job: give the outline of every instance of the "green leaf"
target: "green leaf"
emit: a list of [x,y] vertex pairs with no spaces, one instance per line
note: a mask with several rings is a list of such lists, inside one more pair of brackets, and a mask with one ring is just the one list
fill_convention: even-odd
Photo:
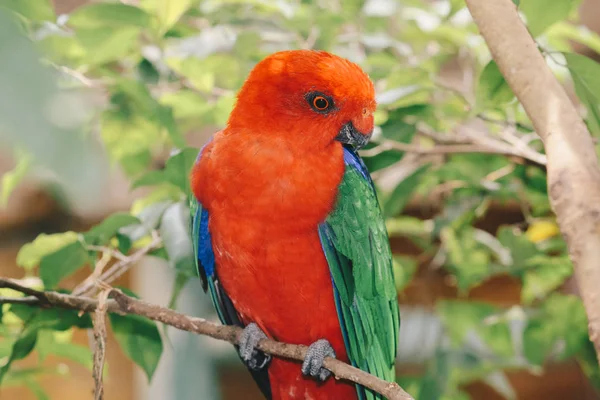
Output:
[[[140,150],[140,144],[144,142],[146,149],[161,142],[154,135],[148,136],[148,123],[157,123],[167,131],[171,140],[176,147],[181,148],[185,147],[185,140],[174,120],[171,108],[160,103],[155,99],[147,86],[139,81],[125,79],[121,76],[115,76],[116,83],[112,89],[114,94],[111,100],[119,108],[120,112],[105,114],[111,117],[109,122],[116,123],[115,132],[111,132],[111,141],[118,145],[126,145],[130,154],[138,154]],[[141,141],[137,143],[132,139],[123,144],[123,131],[131,128],[120,126],[124,124],[137,124],[139,131],[135,134]],[[129,117],[124,120],[124,116]]]
[[387,121],[381,125],[382,133],[383,136],[389,139],[405,143],[410,143],[416,132],[416,127],[414,124],[406,123],[404,120],[406,109],[400,109],[400,112],[391,112]]
[[536,300],[546,297],[551,291],[556,289],[566,281],[573,273],[572,264],[568,257],[553,257],[539,256],[528,260],[527,265],[530,269],[526,271],[523,277],[523,286],[521,294],[521,299],[525,304],[529,304]]
[[132,54],[134,54],[138,46],[138,40],[142,28],[129,26],[121,27],[104,27],[82,27],[76,31],[76,36],[82,46],[86,51],[85,61],[89,64],[98,65],[117,60],[120,60]]
[[59,357],[68,359],[76,362],[82,365],[91,371],[93,366],[93,362],[92,353],[89,346],[85,346],[75,343],[71,343],[70,339],[72,335],[72,331],[68,333],[69,340],[67,341],[60,339],[59,335],[64,333],[50,330],[43,330],[39,332],[36,350],[42,360],[50,355],[54,355]]
[[558,355],[559,359],[564,360],[583,349],[589,341],[587,326],[587,318],[581,301],[577,296],[571,295],[552,294],[542,305],[541,312],[530,319],[524,332],[523,341],[525,355],[530,362],[537,365],[542,365],[547,358],[552,354]]
[[198,155],[199,149],[187,147],[168,159],[166,163],[165,172],[168,180],[182,190],[186,195],[190,195],[190,187],[189,176],[193,165]]
[[397,376],[396,381],[405,391],[411,395],[416,399],[420,399],[420,390],[422,381],[421,377],[412,376],[404,374]]
[[167,208],[162,216],[159,231],[163,242],[164,248],[168,255],[169,262],[177,271],[189,276],[196,276],[196,270],[193,249],[189,231],[189,224],[190,212],[185,201],[181,201],[171,205]]
[[142,0],[140,6],[155,15],[159,21],[159,33],[162,34],[170,29],[181,17],[196,1],[194,0]]
[[165,169],[161,171],[151,171],[144,175],[133,183],[132,187],[136,188],[142,186],[153,185],[168,182],[178,187],[188,197],[190,193],[190,187],[189,176],[193,165],[200,150],[196,148],[186,147],[168,159],[165,165]]
[[388,150],[380,153],[374,156],[368,157],[362,157],[365,164],[370,173],[372,173],[378,170],[389,167],[402,159],[405,153],[395,150]]
[[132,241],[130,237],[126,235],[121,233],[117,233],[116,236],[118,243],[118,250],[123,254],[127,254],[131,248],[132,246]]
[[76,28],[109,27],[119,28],[126,26],[148,27],[152,21],[152,17],[143,10],[137,7],[120,3],[93,3],[82,6],[78,8],[70,14],[68,22],[69,25]]
[[513,100],[514,95],[511,89],[508,85],[494,60],[491,60],[484,68],[480,76],[476,92],[477,102],[478,106],[483,109],[488,107],[501,106]]
[[594,345],[591,341],[587,341],[583,349],[579,353],[577,359],[581,368],[596,390],[600,389],[600,370],[598,362],[598,357]]
[[13,362],[25,358],[34,348],[38,342],[39,333],[43,330],[59,330],[63,331],[75,326],[81,328],[92,328],[91,319],[88,314],[84,314],[80,317],[77,310],[70,310],[54,308],[44,309],[32,309],[30,306],[13,304],[10,308],[11,312],[23,319],[24,324],[18,338],[12,346],[11,353],[6,362],[0,369],[0,382],[8,371]]
[[444,393],[448,391],[449,387],[450,367],[450,360],[447,353],[438,350],[428,363],[426,372],[421,381],[418,399],[421,400],[441,400]]
[[405,289],[412,280],[417,269],[418,264],[416,259],[411,257],[403,256],[394,256],[393,259],[394,277],[397,291],[400,292]]
[[572,45],[569,41],[575,41],[583,45],[600,54],[600,35],[596,32],[592,31],[589,27],[582,25],[574,24],[567,20],[555,24],[545,32],[549,45],[558,51],[568,51],[572,50]]
[[32,162],[32,158],[31,154],[17,151],[15,155],[17,156],[17,162],[14,169],[5,173],[2,177],[0,197],[0,206],[6,207],[10,196],[12,192],[26,175],[29,171]]
[[423,175],[424,175],[432,164],[426,164],[418,167],[409,175],[404,178],[396,187],[392,192],[384,203],[383,208],[383,213],[386,218],[395,216],[400,213],[411,197],[415,189],[419,184]]
[[446,199],[446,203],[441,215],[434,217],[433,235],[438,235],[444,227],[448,226],[455,230],[459,230],[471,224],[475,220],[478,208],[486,204],[486,198],[481,195],[479,191],[468,191],[463,194],[457,190]]
[[127,226],[141,223],[141,221],[136,217],[126,213],[119,212],[111,215],[105,219],[99,224],[95,226],[88,231],[84,235],[86,243],[91,244],[102,244],[106,243],[119,232],[120,229]]
[[133,189],[145,186],[152,186],[167,182],[168,182],[166,175],[163,170],[152,170],[143,175],[132,183],[131,188]]
[[39,274],[44,284],[45,288],[49,289],[53,288],[64,278],[70,275],[86,264],[90,261],[86,250],[81,242],[77,241],[70,244],[52,253],[45,256],[41,259]]
[[436,307],[443,324],[449,336],[453,347],[460,348],[468,341],[467,335],[470,333],[477,335],[496,355],[509,357],[513,355],[514,351],[509,327],[507,323],[500,318],[497,318],[501,311],[499,308],[489,304],[473,301],[439,301]]
[[467,226],[459,231],[454,230],[450,227],[444,227],[441,231],[441,239],[448,253],[448,267],[456,276],[459,291],[463,292],[480,283],[492,274],[490,263],[490,254],[485,247],[475,240],[475,229],[470,226]]
[[[410,143],[416,131],[416,125],[403,121],[411,110],[420,108],[416,106],[414,107],[407,107],[390,112],[387,121],[381,125],[382,133],[383,137],[393,140],[405,143]],[[389,166],[401,160],[405,153],[397,150],[389,150],[372,157],[363,157],[366,166],[371,173]]]
[[577,96],[586,107],[588,112],[587,121],[590,130],[594,134],[600,134],[600,111],[599,107],[600,103],[599,99],[600,87],[600,65],[593,60],[585,56],[571,53],[565,53],[564,55],[575,86]]
[[[82,314],[80,315],[78,310],[72,310],[51,308],[49,309],[45,309],[35,310],[32,315],[25,313],[24,316],[28,318],[29,325],[38,329],[50,329],[56,331],[65,331],[73,327],[84,329],[92,328],[91,318],[89,314]],[[23,314],[20,310],[15,309],[13,304],[11,311],[18,315],[22,316]]]
[[193,126],[198,121],[202,121],[203,114],[212,112],[212,106],[206,98],[196,91],[181,89],[175,92],[167,93],[162,94],[160,100],[162,104],[170,107],[173,111],[173,117],[180,123],[191,121]]
[[157,366],[163,350],[163,344],[156,323],[143,317],[136,315],[124,315],[110,314],[109,317],[113,331],[118,342],[125,354],[135,363],[143,369],[150,381]]
[[25,244],[20,250],[17,256],[17,264],[25,269],[29,270],[37,266],[42,258],[70,244],[78,241],[79,236],[76,232],[68,231],[63,233],[51,234],[39,234],[33,242]]
[[173,110],[167,106],[159,105],[157,111],[157,115],[158,119],[162,125],[167,131],[171,140],[176,147],[181,148],[185,147],[185,140],[177,125],[173,116]]
[[215,86],[224,89],[237,90],[241,84],[243,77],[247,72],[242,70],[242,64],[238,58],[228,54],[220,53],[212,54],[204,58],[191,57],[185,58],[170,58],[166,60],[168,65],[180,75],[184,77],[199,91],[210,94]]
[[0,383],[9,370],[13,362],[25,358],[34,349],[37,339],[38,329],[31,329],[25,325],[18,339],[13,344],[11,353],[8,359],[2,367],[0,367]]
[[521,0],[520,9],[527,19],[527,25],[532,36],[535,37],[542,33],[553,24],[566,18],[579,4],[581,0],[561,0],[557,1],[535,0]]
[[2,0],[0,3],[0,8],[4,7],[23,16],[27,19],[34,21],[49,21],[54,22],[56,19],[53,6],[50,0],[29,0],[25,1],[21,0]]
[[184,14],[194,5],[199,2],[196,0],[142,0],[141,6],[152,12],[159,19],[159,32],[162,33],[166,32],[177,23]]
[[498,240],[504,247],[510,251],[512,263],[511,270],[519,274],[519,270],[525,268],[530,259],[536,255],[540,255],[540,251],[536,248],[535,244],[528,240],[527,236],[520,231],[510,226],[502,226],[498,228],[497,235]]

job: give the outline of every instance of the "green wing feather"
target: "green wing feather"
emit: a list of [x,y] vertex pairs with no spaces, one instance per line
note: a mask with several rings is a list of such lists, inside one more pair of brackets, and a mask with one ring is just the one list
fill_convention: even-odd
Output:
[[[346,170],[340,186],[336,207],[319,229],[322,245],[331,271],[338,314],[349,358],[353,365],[387,381],[395,381],[395,361],[400,323],[398,305],[392,265],[392,256],[386,228],[373,184],[363,163],[353,150],[345,149]],[[357,385],[357,391],[360,399],[384,399],[381,395]]]

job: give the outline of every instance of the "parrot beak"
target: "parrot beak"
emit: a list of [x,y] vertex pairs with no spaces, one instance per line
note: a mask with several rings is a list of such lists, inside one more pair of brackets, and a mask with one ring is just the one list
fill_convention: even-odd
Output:
[[352,145],[356,150],[358,150],[365,146],[369,141],[372,135],[372,131],[366,134],[362,133],[355,128],[351,121],[343,125],[335,139],[336,140],[344,144]]

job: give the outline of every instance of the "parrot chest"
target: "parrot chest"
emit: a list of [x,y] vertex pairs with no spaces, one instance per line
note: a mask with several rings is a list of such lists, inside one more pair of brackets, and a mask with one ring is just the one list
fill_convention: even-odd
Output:
[[240,219],[252,219],[254,224],[265,224],[272,228],[289,231],[305,231],[323,221],[333,208],[344,171],[343,150],[340,144],[336,143],[317,152],[299,155],[290,150],[287,145],[273,140],[261,141],[256,139],[252,142],[236,143],[237,137],[228,137],[225,143],[220,141],[206,149],[200,162],[198,173],[198,187],[195,191],[202,204],[208,207],[211,215],[220,214],[231,220]]

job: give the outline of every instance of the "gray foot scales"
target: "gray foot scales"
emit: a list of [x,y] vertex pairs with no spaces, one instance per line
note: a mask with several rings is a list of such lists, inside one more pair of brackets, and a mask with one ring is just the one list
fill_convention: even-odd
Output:
[[256,371],[261,370],[267,366],[271,360],[271,356],[261,351],[256,349],[256,347],[259,341],[267,338],[264,332],[260,329],[256,323],[249,323],[244,329],[239,342],[239,353],[242,359],[249,368]]
[[330,343],[325,339],[320,339],[310,345],[306,356],[302,366],[302,373],[307,376],[311,376],[321,382],[323,382],[331,376],[331,372],[323,367],[323,364],[325,357],[330,357],[335,358],[336,356],[335,352]]

